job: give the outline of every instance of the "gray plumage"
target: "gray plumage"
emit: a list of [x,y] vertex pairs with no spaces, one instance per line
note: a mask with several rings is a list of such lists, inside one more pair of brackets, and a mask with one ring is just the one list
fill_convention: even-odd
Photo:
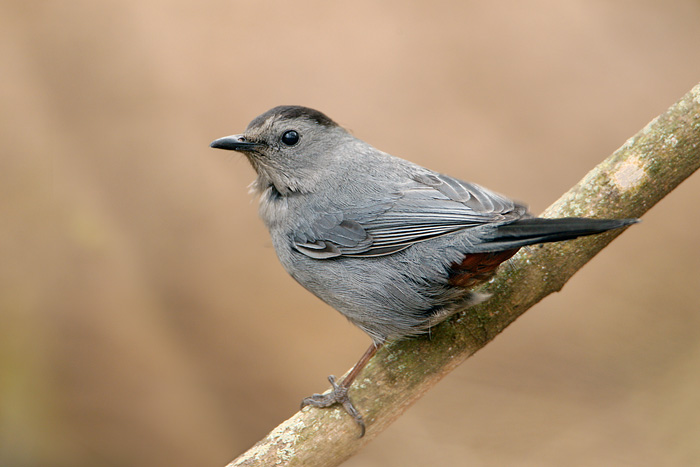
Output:
[[259,175],[252,186],[260,195],[260,214],[270,232],[277,255],[287,272],[303,286],[340,312],[371,336],[376,344],[422,332],[460,307],[478,302],[485,298],[450,282],[456,267],[470,254],[511,250],[530,244],[563,240],[601,232],[631,224],[634,220],[552,219],[533,218],[524,206],[478,185],[443,175],[378,150],[352,135],[319,111],[298,106],[279,106],[254,119],[243,134],[222,138],[213,142],[212,147],[239,151],[245,154]]

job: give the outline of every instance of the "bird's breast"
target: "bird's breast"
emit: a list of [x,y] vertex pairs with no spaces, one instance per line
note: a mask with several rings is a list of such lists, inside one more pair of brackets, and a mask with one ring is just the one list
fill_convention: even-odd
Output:
[[269,230],[271,231],[277,227],[288,222],[289,210],[289,203],[287,197],[282,195],[275,189],[274,185],[271,185],[263,191],[260,198],[259,207],[259,215]]

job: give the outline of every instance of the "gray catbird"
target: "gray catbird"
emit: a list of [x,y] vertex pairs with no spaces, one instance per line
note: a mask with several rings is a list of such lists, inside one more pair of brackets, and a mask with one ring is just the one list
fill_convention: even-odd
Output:
[[526,245],[571,239],[631,225],[636,219],[611,220],[580,218],[543,219],[532,217],[524,206],[478,185],[443,175],[378,150],[352,135],[321,112],[301,106],[278,106],[260,115],[249,124],[244,134],[225,137],[211,142],[211,147],[244,153],[258,174],[253,186],[261,196],[259,212],[270,232],[275,250],[286,271],[303,286],[330,305],[371,336],[373,344],[339,385],[329,376],[333,389],[330,393],[308,397],[301,404],[324,407],[340,402],[359,424],[364,435],[364,421],[347,396],[347,390],[361,369],[384,342],[422,333],[456,311],[484,300],[488,296],[471,292],[474,285],[488,279],[500,264]]

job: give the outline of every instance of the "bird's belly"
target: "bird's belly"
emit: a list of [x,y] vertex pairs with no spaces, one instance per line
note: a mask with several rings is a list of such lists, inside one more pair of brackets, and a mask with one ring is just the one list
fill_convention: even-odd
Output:
[[425,324],[437,313],[468,295],[468,289],[450,282],[453,263],[459,263],[465,255],[453,250],[436,251],[435,246],[424,250],[415,246],[401,252],[381,257],[340,257],[320,260],[311,258],[293,249],[289,243],[281,245],[275,245],[280,261],[291,276],[308,290],[333,307],[366,332],[377,342],[409,335],[425,329]]

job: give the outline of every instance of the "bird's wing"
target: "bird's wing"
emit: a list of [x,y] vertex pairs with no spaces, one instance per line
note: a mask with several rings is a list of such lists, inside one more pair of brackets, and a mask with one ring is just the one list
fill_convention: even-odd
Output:
[[462,181],[443,175],[426,171],[414,175],[410,182],[393,192],[389,199],[363,206],[354,207],[340,211],[325,213],[303,230],[296,233],[293,246],[299,251],[313,258],[322,259],[343,256],[366,257],[387,255],[400,251],[415,243],[465,229],[491,223],[499,223],[517,219],[525,215],[526,209],[503,196],[471,183]]

